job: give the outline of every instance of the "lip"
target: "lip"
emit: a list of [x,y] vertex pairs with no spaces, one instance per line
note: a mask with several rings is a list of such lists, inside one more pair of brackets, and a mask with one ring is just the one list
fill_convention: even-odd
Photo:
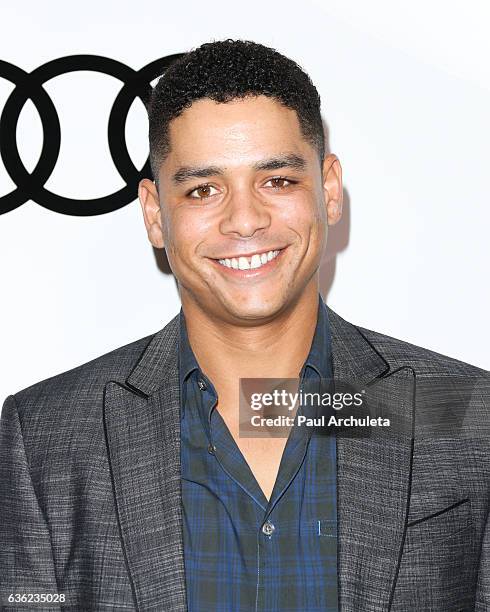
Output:
[[[287,250],[288,246],[283,248],[269,249],[265,251],[252,251],[249,255],[244,254],[236,255],[227,258],[246,256],[250,257],[251,255],[256,254],[266,253],[272,250],[278,250],[279,252],[275,258],[258,268],[246,270],[244,270],[229,268],[219,263],[218,259],[210,258],[210,260],[217,268],[218,266],[220,272],[234,279],[247,279],[265,276],[272,272],[278,266],[278,261],[282,259],[283,253]],[[227,257],[224,257],[219,259],[224,259]]]

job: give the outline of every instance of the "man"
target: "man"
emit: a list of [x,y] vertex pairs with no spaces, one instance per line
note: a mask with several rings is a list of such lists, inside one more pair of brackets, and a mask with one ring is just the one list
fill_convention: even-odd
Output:
[[[155,181],[141,180],[139,194],[149,239],[156,248],[164,248],[179,288],[183,311],[159,332],[8,397],[3,408],[0,459],[0,582],[4,609],[20,609],[23,594],[52,594],[43,609],[211,611],[435,611],[490,609],[489,471],[488,438],[484,429],[490,377],[484,370],[346,322],[318,298],[318,270],[329,228],[339,221],[342,210],[342,174],[338,157],[325,153],[319,95],[307,75],[293,62],[273,50],[251,42],[226,40],[203,45],[172,64],[155,88],[150,105],[150,154]],[[273,379],[315,383],[333,376],[375,390],[399,428],[374,428],[366,436],[331,430],[324,435],[299,435],[295,424],[287,437],[240,436],[239,379]],[[436,404],[443,404],[452,424],[434,419]],[[447,393],[452,397],[451,409],[464,403],[464,412],[447,412]],[[483,430],[467,429],[479,422]]]

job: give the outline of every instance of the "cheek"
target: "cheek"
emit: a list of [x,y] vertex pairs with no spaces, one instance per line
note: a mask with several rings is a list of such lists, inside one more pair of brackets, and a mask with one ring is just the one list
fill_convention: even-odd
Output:
[[171,255],[174,259],[189,260],[199,247],[210,235],[213,225],[211,220],[197,210],[192,210],[176,209],[166,217],[166,222],[163,223],[165,242],[170,251]]
[[278,210],[278,217],[281,223],[285,224],[294,231],[305,238],[316,235],[321,232],[325,222],[325,216],[322,212],[322,207],[311,198],[304,198],[291,201]]

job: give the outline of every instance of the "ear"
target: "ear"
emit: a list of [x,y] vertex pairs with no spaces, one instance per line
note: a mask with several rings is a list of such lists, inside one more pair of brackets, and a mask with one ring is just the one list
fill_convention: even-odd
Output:
[[342,213],[343,194],[342,173],[340,162],[335,154],[330,154],[324,159],[323,166],[323,184],[326,206],[327,204],[327,215],[328,225],[334,225],[340,220]]
[[145,178],[140,181],[138,188],[138,196],[142,209],[145,225],[150,243],[156,248],[164,248],[164,244],[159,196],[157,188],[154,182],[147,178]]

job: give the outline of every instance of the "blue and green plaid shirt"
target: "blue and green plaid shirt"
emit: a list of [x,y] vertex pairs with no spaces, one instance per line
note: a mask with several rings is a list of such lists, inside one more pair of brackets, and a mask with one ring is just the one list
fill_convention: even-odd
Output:
[[[214,409],[217,402],[217,395],[211,382],[201,371],[188,341],[184,316],[181,311],[180,359],[179,364],[182,403],[181,446],[185,576],[189,612],[337,612],[337,530],[336,441],[333,435],[289,435],[271,498],[267,500],[218,411]],[[326,307],[320,297],[316,329],[310,352],[300,374],[301,379],[332,378],[330,335]]]

